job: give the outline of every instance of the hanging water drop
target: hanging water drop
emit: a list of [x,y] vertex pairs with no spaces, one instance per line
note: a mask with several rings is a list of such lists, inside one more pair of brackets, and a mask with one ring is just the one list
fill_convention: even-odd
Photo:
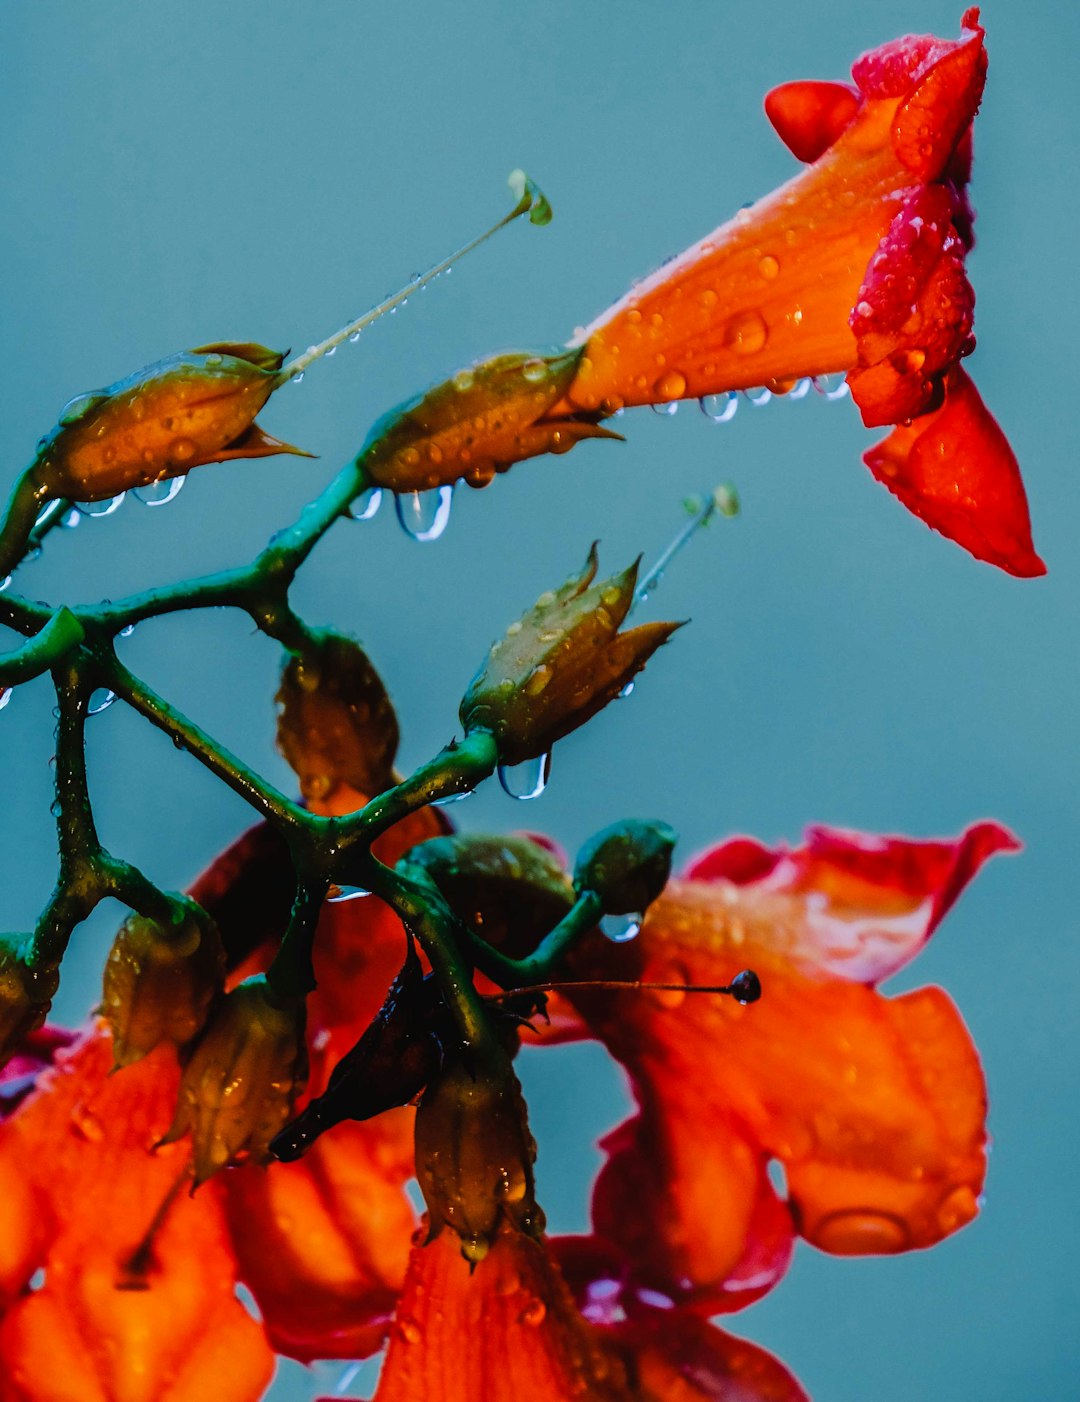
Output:
[[104,517],[113,514],[124,503],[126,492],[121,492],[113,497],[91,502],[82,502],[76,503],[76,509],[86,517]]
[[12,582],[12,575],[8,574],[0,581],[0,592],[2,592],[9,588]]
[[609,940],[615,943],[625,943],[634,939],[640,931],[643,917],[640,913],[633,913],[620,915],[608,914],[601,917],[599,925],[602,934]]
[[356,521],[364,521],[372,519],[377,513],[381,505],[383,494],[383,489],[379,487],[371,487],[362,492],[349,506],[347,513],[350,518]]
[[507,795],[519,801],[528,801],[538,798],[544,791],[550,778],[551,760],[551,753],[547,752],[543,756],[525,761],[517,765],[499,765],[498,775],[501,786]]
[[10,687],[4,687],[0,689],[0,710],[4,709],[9,704],[14,689]]
[[126,638],[131,636],[134,634],[136,625],[133,622],[120,629],[118,636]]
[[305,371],[301,370],[292,377],[292,384],[298,385],[302,382],[305,376]]
[[78,527],[83,517],[76,507],[71,507],[65,512],[61,518],[60,523],[61,528],[70,530]]
[[98,688],[92,692],[87,705],[87,716],[99,714],[111,706],[116,699],[115,693],[106,688]]
[[450,517],[454,488],[453,483],[429,490],[395,494],[395,508],[401,528],[413,539],[420,542],[436,541],[444,532]]
[[699,401],[699,406],[701,410],[712,422],[720,424],[729,422],[736,414],[739,404],[739,399],[736,391],[729,391],[724,393],[702,397]]
[[444,806],[462,801],[471,797],[475,791],[471,789],[457,793],[448,794],[436,799],[432,800],[433,806]]
[[833,402],[845,398],[849,392],[849,388],[846,379],[841,377],[838,383],[834,377],[829,375],[813,376],[813,388],[828,401]]
[[350,343],[354,344],[360,340],[362,332],[358,329],[349,335],[348,339]]
[[773,392],[768,388],[763,386],[744,391],[744,395],[748,402],[757,407],[762,407],[768,404],[773,398]]
[[325,354],[325,358],[331,358],[336,354],[337,348],[336,346],[332,346],[327,350]]
[[674,416],[677,412],[679,407],[679,403],[676,399],[668,402],[655,403],[650,406],[655,414],[667,417]]
[[790,401],[799,401],[805,398],[813,386],[813,380],[809,377],[804,377],[798,380],[787,396]]
[[632,694],[635,688],[635,682],[631,678],[618,693],[618,699],[626,699]]
[[371,892],[367,889],[356,886],[335,884],[330,886],[327,896],[327,902],[335,904],[342,903],[370,896]]
[[135,489],[133,495],[143,504],[149,507],[154,507],[168,504],[178,496],[186,481],[186,476],[182,475],[148,484]]

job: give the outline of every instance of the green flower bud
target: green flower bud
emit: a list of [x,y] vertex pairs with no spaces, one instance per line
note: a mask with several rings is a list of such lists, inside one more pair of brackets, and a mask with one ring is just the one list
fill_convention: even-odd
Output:
[[488,730],[496,737],[502,762],[512,764],[545,754],[558,739],[582,725],[617,696],[680,624],[658,621],[619,633],[633,601],[638,563],[618,575],[594,584],[598,558],[594,544],[581,574],[573,576],[558,590],[541,594],[534,607],[508,629],[506,636],[492,646],[488,659],[472,681],[461,704],[460,717],[466,730]]
[[473,365],[386,414],[375,423],[356,460],[371,481],[396,492],[425,490],[463,479],[472,487],[483,487],[518,461],[541,454],[566,452],[585,437],[620,438],[588,416],[577,418],[546,417],[575,377],[581,348],[548,355],[525,352],[506,353]]
[[247,979],[227,995],[218,1006],[184,1070],[181,1081],[176,1116],[162,1143],[172,1143],[190,1131],[193,1139],[194,1174],[196,1186],[239,1157],[256,1162],[267,1162],[269,1143],[288,1120],[294,1102],[306,1079],[307,1059],[304,1041],[304,1010],[302,1002],[283,1003],[270,992],[264,975]]
[[302,656],[290,658],[284,668],[277,698],[280,708],[277,735],[279,749],[297,774],[305,798],[317,801],[326,798],[343,783],[367,798],[381,792],[393,783],[393,764],[399,740],[398,722],[384,684],[362,648],[347,637],[328,632],[316,634]]
[[417,1177],[429,1212],[429,1240],[447,1226],[459,1236],[463,1256],[474,1265],[483,1259],[504,1217],[518,1229],[539,1236],[545,1221],[535,1199],[533,1172],[536,1148],[527,1124],[525,1104],[508,1056],[498,1049],[469,1059],[466,1051],[447,1061],[437,1080],[428,1089],[417,1112],[415,1131]]
[[525,836],[501,836],[462,833],[431,839],[410,850],[400,864],[419,867],[429,874],[456,915],[488,943],[511,958],[522,958],[533,952],[541,939],[562,919],[573,904],[573,892],[567,876],[553,856],[536,842]]
[[283,356],[253,343],[218,343],[179,353],[152,364],[102,390],[76,396],[62,409],[57,426],[42,440],[34,467],[36,478],[50,488],[53,494],[92,502],[137,487],[184,474],[198,465],[234,458],[251,458],[283,452],[311,456],[266,434],[253,420],[276,387]]
[[202,1031],[213,1000],[223,986],[225,955],[216,925],[192,904],[182,922],[170,929],[136,914],[128,918],[119,930],[105,965],[101,1011],[112,1029],[115,1065],[127,1066],[151,1052],[163,1040],[182,1048]]
[[601,831],[586,842],[579,852],[574,875],[574,885],[577,892],[592,891],[599,896],[606,914],[625,914],[643,912],[662,892],[670,876],[672,852],[678,836],[668,824],[658,821],[624,820]]
[[16,934],[0,935],[0,1067],[4,1064],[26,1036],[41,1026],[46,1018],[59,982],[59,970],[54,965],[36,969],[29,961],[30,937]]

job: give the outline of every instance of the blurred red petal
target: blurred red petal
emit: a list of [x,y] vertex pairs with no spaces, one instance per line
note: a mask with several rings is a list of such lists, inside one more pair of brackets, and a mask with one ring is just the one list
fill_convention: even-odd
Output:
[[836,82],[800,80],[779,85],[767,94],[764,104],[766,115],[783,142],[800,161],[811,163],[817,160],[839,137],[855,116],[859,103],[859,95],[848,85]]

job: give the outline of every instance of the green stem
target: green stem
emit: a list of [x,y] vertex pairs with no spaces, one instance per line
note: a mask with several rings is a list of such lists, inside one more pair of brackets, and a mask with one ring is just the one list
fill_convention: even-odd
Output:
[[25,644],[0,658],[0,688],[9,687],[30,680],[48,670],[85,637],[84,629],[75,616],[67,608],[61,607],[43,628]]
[[586,891],[579,895],[573,907],[543,940],[531,956],[519,960],[511,959],[470,931],[470,941],[478,963],[485,973],[506,989],[515,989],[543,983],[551,979],[572,949],[586,933],[594,929],[603,912],[603,904],[596,892]]
[[0,527],[0,580],[13,572],[25,557],[30,539],[40,511],[51,498],[50,490],[37,479],[35,469],[31,467],[25,470],[15,482]]
[[267,972],[267,982],[274,995],[286,1001],[302,998],[315,989],[316,985],[312,961],[314,940],[319,916],[326,890],[326,882],[301,879],[298,883],[289,923],[278,950]]

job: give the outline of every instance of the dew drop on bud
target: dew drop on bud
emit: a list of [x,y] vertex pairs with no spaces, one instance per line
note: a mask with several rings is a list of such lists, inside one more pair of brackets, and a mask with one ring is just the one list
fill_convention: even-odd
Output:
[[60,523],[61,528],[70,530],[77,528],[83,518],[77,508],[72,507],[65,512],[61,518]]
[[744,391],[745,397],[749,403],[756,407],[763,407],[769,403],[773,397],[772,391],[768,388],[763,386]]
[[371,487],[362,492],[349,506],[347,513],[350,518],[356,521],[364,521],[372,519],[377,513],[382,503],[383,491],[381,487]]
[[729,391],[724,393],[702,397],[699,401],[699,406],[701,410],[712,422],[720,424],[729,422],[736,414],[739,404],[739,399],[736,391]]
[[400,525],[409,537],[420,542],[436,541],[444,532],[450,519],[454,487],[452,483],[429,490],[395,494],[395,507]]
[[762,989],[759,977],[753,970],[743,970],[732,980],[729,989],[732,996],[743,1006],[757,1001],[762,996]]
[[599,924],[600,931],[606,938],[614,943],[626,943],[634,939],[639,934],[643,918],[640,913],[618,915],[608,914],[601,917]]
[[650,406],[653,412],[658,415],[667,417],[675,415],[678,411],[679,403],[676,399],[669,402],[655,403]]
[[334,904],[342,903],[370,896],[371,892],[367,889],[356,886],[331,885],[327,894],[327,902]]
[[528,801],[538,798],[544,791],[550,778],[551,760],[551,753],[547,752],[543,756],[525,761],[516,765],[499,765],[498,775],[501,786],[508,796],[520,801]]
[[618,698],[623,699],[628,698],[633,692],[635,688],[635,681],[630,679],[618,693]]
[[98,688],[91,693],[87,706],[87,715],[97,715],[109,708],[116,699],[115,693],[106,688]]
[[76,503],[76,509],[85,516],[92,517],[104,517],[113,514],[123,504],[126,494],[122,492],[110,498],[106,498],[99,501],[80,503]]
[[152,483],[134,489],[133,494],[142,504],[151,507],[166,505],[172,501],[178,496],[186,481],[186,476],[181,475],[175,477]]

